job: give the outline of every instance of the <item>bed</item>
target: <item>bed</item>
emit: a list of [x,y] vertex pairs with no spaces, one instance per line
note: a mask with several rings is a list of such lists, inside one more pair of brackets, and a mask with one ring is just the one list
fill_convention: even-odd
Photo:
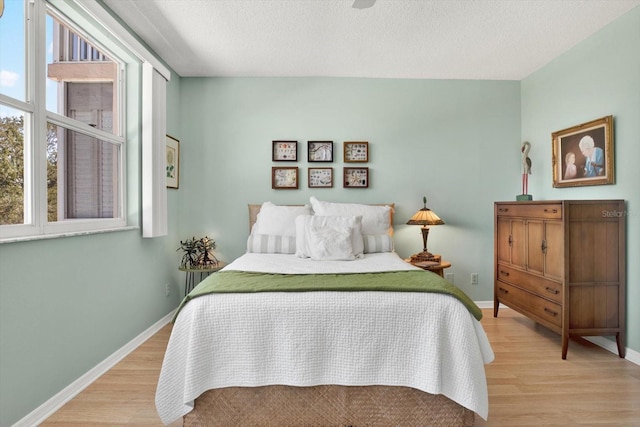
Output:
[[[179,308],[164,359],[156,395],[156,408],[165,425],[183,417],[185,426],[358,426],[427,425],[472,426],[475,414],[487,419],[488,401],[484,364],[492,362],[493,353],[479,321],[478,310],[467,297],[438,291],[424,292],[403,286],[415,280],[444,281],[437,275],[412,267],[393,252],[389,238],[392,210],[323,202],[312,199],[311,206],[285,207],[264,204],[250,207],[251,230],[245,254],[199,284]],[[301,249],[314,252],[312,234],[302,238],[310,223],[321,224],[320,233],[332,228],[334,219],[341,223],[334,234],[329,233],[331,244],[341,240],[351,249],[363,241],[362,253],[341,253],[338,259],[327,259],[325,251],[320,259],[300,253]],[[275,214],[266,223],[277,226],[264,228],[268,212]],[[363,234],[354,237],[355,228]]]

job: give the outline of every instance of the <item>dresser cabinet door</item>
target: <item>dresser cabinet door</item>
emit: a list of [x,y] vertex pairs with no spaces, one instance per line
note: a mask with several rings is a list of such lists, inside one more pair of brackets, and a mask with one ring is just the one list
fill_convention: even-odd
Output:
[[544,269],[544,276],[549,279],[560,281],[563,281],[564,269],[564,240],[562,223],[559,221],[545,221],[545,246]]
[[511,264],[511,221],[507,218],[498,218],[496,226],[496,252],[497,262],[503,264]]
[[512,219],[511,221],[511,232],[510,236],[511,240],[511,265],[521,268],[525,268],[526,262],[526,224],[524,220]]
[[497,223],[497,252],[498,262],[518,267],[524,269],[526,260],[526,231],[525,221],[520,219],[502,218],[498,218]]
[[544,221],[529,220],[526,225],[527,229],[527,255],[526,270],[534,274],[543,275],[544,271],[544,252],[545,246],[544,225]]
[[564,251],[563,244],[562,223],[558,221],[527,220],[527,251],[526,270],[531,273],[541,275],[549,279],[562,281],[563,273],[563,257]]

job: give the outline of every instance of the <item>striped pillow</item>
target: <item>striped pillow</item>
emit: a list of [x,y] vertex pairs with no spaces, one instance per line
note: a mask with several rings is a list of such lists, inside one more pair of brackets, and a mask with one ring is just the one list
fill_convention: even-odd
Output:
[[249,253],[294,254],[296,251],[296,237],[294,236],[271,235],[263,234],[251,234],[247,241],[247,252]]
[[367,235],[363,234],[364,246],[364,253],[392,252],[394,250],[393,239],[388,234],[372,235]]

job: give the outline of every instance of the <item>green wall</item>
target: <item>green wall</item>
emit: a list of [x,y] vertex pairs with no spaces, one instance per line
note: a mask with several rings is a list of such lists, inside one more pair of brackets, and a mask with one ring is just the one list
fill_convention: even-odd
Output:
[[[322,200],[372,203],[395,202],[395,246],[402,257],[422,250],[420,227],[405,225],[413,213],[422,207],[422,196],[428,196],[428,204],[447,224],[431,228],[428,248],[452,262],[455,282],[476,300],[492,300],[493,204],[494,200],[513,199],[519,189],[520,141],[520,83],[512,81],[445,81],[332,78],[184,78],[182,82],[182,117],[183,125],[180,226],[183,237],[206,234],[216,240],[220,258],[230,261],[245,252],[248,233],[248,204],[269,201],[276,203],[307,203],[311,194]],[[364,140],[369,142],[370,187],[366,189],[342,189],[343,141]],[[275,165],[300,167],[300,190],[271,190],[271,168]],[[307,163],[307,140],[334,140],[335,161],[331,164]],[[295,163],[273,163],[271,155],[272,139],[297,140],[299,161]],[[334,168],[334,189],[308,189],[307,167],[330,166]],[[479,272],[479,285],[470,286],[471,272]]]
[[[530,179],[530,191],[536,199],[597,199],[618,198],[627,200],[627,322],[628,334],[627,347],[640,352],[640,312],[637,308],[640,302],[640,211],[640,142],[640,8],[636,8],[630,12],[538,71],[522,81],[522,138],[532,142],[533,173]],[[552,185],[551,152],[550,133],[608,115],[614,115],[615,185],[554,189]]]
[[[182,294],[183,277],[177,269],[178,191],[172,190],[168,192],[169,214],[169,236],[143,240],[140,229],[15,243],[0,244],[0,426],[10,426],[30,413],[147,329],[176,307]],[[140,223],[140,160],[139,135],[131,135],[127,149],[127,159],[129,224],[136,225]],[[168,102],[168,133],[179,137],[178,102]],[[168,99],[177,101],[180,96],[180,79],[175,74],[168,86]],[[172,292],[169,297],[165,296],[165,283],[170,283]]]

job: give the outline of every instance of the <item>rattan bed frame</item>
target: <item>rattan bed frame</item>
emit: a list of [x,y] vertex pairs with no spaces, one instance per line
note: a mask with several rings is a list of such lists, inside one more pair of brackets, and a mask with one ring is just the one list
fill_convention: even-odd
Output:
[[[432,426],[473,426],[475,413],[442,395],[433,395],[413,388],[390,386],[350,386],[324,385],[312,387],[298,387],[273,385],[262,387],[233,387],[209,390],[196,399],[194,409],[185,416],[183,426],[188,427],[238,426],[284,427],[289,426]],[[249,205],[250,228],[254,224],[261,205]]]
[[184,427],[245,426],[277,427],[294,426],[401,426],[405,427],[418,426],[472,426],[474,422],[474,413],[442,395],[432,395],[415,389],[403,387],[377,386],[352,387],[331,385],[311,387],[295,387],[275,385],[255,388],[235,387],[207,391],[196,400],[194,409],[184,417]]

